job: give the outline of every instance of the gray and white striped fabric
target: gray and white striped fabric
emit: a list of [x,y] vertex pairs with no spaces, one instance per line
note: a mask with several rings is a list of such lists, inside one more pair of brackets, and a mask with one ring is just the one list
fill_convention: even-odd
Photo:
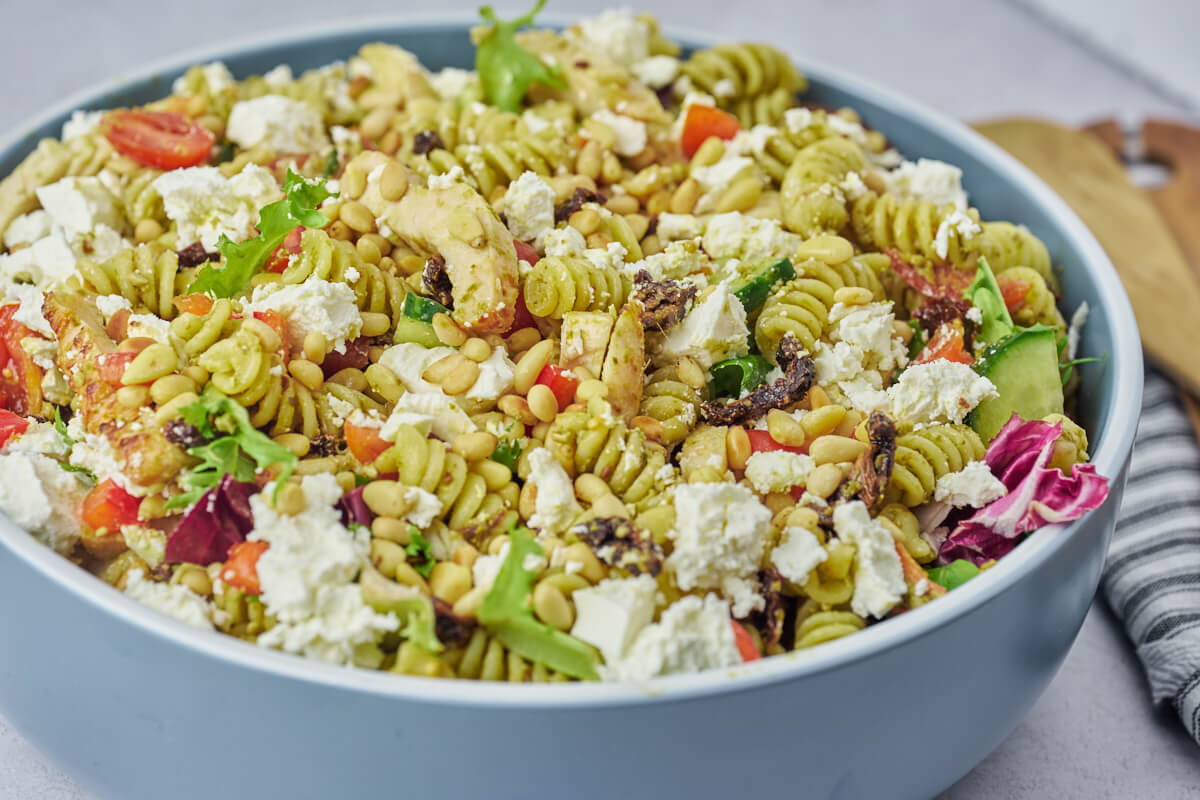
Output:
[[1122,619],[1146,671],[1154,701],[1172,704],[1192,737],[1200,744],[1200,449],[1172,383],[1152,370],[1147,370],[1142,415],[1137,433],[1128,482],[1102,581],[1103,591],[1112,609]]

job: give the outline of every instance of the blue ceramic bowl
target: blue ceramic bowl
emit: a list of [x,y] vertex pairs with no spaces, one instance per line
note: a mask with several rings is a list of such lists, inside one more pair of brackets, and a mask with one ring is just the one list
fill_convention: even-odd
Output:
[[[811,81],[810,101],[855,108],[909,157],[926,156],[961,165],[972,198],[985,217],[1021,221],[1041,237],[1064,272],[1066,308],[1086,300],[1093,310],[1082,339],[1082,354],[1103,360],[1084,368],[1079,413],[1091,433],[1097,470],[1113,480],[1109,502],[1075,524],[1042,529],[984,575],[928,607],[819,648],[731,669],[633,684],[502,685],[409,678],[326,666],[185,627],[135,603],[55,554],[0,517],[0,711],[44,753],[97,795],[113,798],[209,798],[216,794],[263,798],[400,797],[705,797],[786,794],[814,798],[928,798],[967,772],[1006,737],[1054,676],[1077,633],[1096,588],[1122,491],[1140,403],[1142,364],[1135,319],[1117,276],[1099,245],[1062,201],[1017,162],[955,121],[822,66],[799,64]],[[377,21],[272,38],[189,55],[73,98],[0,142],[0,175],[9,173],[41,137],[56,135],[70,109],[126,106],[161,97],[187,65],[221,58],[240,77],[286,63],[299,70],[346,58],[365,42],[384,40],[409,48],[430,68],[471,64],[466,18],[453,21]],[[712,37],[684,34],[679,40],[704,46]]]

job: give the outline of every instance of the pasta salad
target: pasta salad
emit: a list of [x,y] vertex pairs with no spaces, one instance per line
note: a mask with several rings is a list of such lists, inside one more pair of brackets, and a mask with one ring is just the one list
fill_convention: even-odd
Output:
[[1075,519],[1104,502],[1108,482],[1088,463],[1087,434],[1070,416],[1084,306],[1067,321],[1055,303],[1059,286],[1048,249],[1024,226],[981,219],[952,164],[904,157],[853,111],[806,104],[806,79],[776,47],[744,42],[683,53],[650,15],[610,10],[560,31],[532,27],[538,7],[509,22],[482,8],[474,69],[430,70],[392,43],[367,44],[348,60],[298,74],[284,64],[262,75],[235,76],[220,62],[191,67],[165,98],[137,108],[79,111],[0,183],[0,510],[33,536],[136,600],[194,626],[325,662],[412,675],[516,681],[631,680],[722,667],[823,644],[927,604],[978,575],[1039,526]]

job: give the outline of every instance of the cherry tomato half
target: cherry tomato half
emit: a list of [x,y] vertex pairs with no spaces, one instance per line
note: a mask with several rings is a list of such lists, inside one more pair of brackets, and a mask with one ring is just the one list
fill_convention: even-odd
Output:
[[215,141],[213,134],[184,115],[172,112],[133,110],[120,110],[107,113],[103,119],[102,129],[106,138],[121,153],[144,165],[166,170],[194,166],[203,162],[208,158]]

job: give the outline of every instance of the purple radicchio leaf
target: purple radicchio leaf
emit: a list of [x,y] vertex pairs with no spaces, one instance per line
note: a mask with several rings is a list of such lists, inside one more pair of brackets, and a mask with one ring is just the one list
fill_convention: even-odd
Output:
[[343,526],[348,526],[352,524],[359,524],[370,528],[374,516],[363,499],[363,491],[365,487],[358,487],[342,496],[338,501],[337,506],[341,513]]
[[994,501],[959,523],[939,551],[939,561],[944,563],[961,557],[977,564],[1005,555],[1013,549],[1020,535],[1045,525],[1072,521],[1103,504],[1108,495],[1108,479],[1096,473],[1093,464],[1074,464],[1068,477],[1058,469],[1047,466],[1053,454],[1054,445],[1061,433],[1061,425],[1038,420],[1024,422],[1015,413],[988,446],[985,460],[991,471],[1007,488],[1008,494]]
[[230,548],[244,540],[253,527],[254,522],[249,500],[260,489],[255,483],[236,480],[227,473],[216,487],[206,492],[190,509],[168,537],[164,559],[171,563],[193,563],[205,566],[225,560]]

